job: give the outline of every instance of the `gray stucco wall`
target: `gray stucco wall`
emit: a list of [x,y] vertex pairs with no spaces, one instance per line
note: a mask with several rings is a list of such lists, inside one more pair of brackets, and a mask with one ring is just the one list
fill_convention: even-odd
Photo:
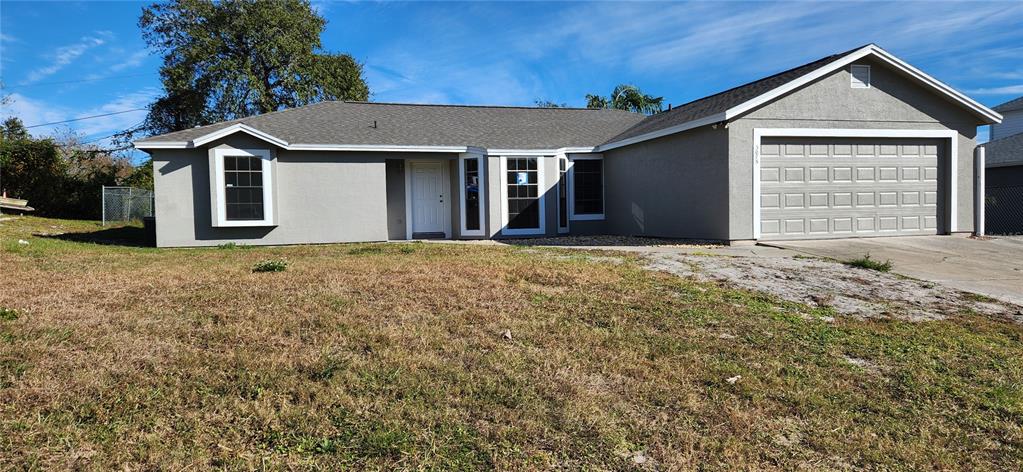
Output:
[[[296,244],[387,240],[393,227],[389,231],[386,159],[423,158],[450,159],[451,155],[441,154],[298,151],[273,150],[275,163],[277,227],[213,228],[212,223],[208,147],[227,146],[243,149],[262,149],[273,148],[264,142],[242,135],[234,135],[199,149],[152,151],[156,196],[157,242],[159,247],[216,245],[228,242],[243,244]],[[403,198],[400,210],[404,212]]]
[[679,238],[728,239],[729,210],[728,181],[728,130],[709,126],[604,152],[606,230],[612,234]]
[[[753,128],[872,128],[889,129],[954,130],[958,131],[957,182],[957,232],[973,231],[973,160],[978,119],[958,105],[873,60],[856,63],[871,65],[871,87],[867,89],[851,89],[848,67],[834,72],[807,86],[751,112],[728,124],[728,171],[730,176],[728,192],[730,216],[728,240],[747,240],[753,237],[752,188]],[[940,189],[947,196],[948,173],[946,160],[940,175],[944,186]],[[944,221],[948,221],[948,209],[951,202],[947,202]]]

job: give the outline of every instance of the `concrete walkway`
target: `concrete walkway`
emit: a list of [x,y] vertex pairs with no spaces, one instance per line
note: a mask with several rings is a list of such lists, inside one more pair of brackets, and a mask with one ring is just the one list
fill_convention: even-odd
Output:
[[773,247],[815,256],[844,260],[859,258],[868,253],[876,260],[891,260],[894,266],[893,271],[899,274],[989,296],[1023,306],[1023,237],[996,237],[985,239],[945,236],[904,237],[795,241],[764,243]]

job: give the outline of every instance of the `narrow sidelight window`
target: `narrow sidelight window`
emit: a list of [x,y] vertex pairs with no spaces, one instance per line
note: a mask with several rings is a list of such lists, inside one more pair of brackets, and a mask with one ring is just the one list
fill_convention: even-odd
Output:
[[568,230],[568,188],[567,175],[568,171],[566,158],[559,158],[558,201],[558,207],[559,229],[563,231]]
[[258,157],[236,156],[224,156],[224,171],[226,214],[226,221],[241,221],[264,220],[263,171],[262,159]]
[[507,173],[506,177],[507,193],[508,219],[507,227],[511,229],[540,229],[540,208],[539,200],[538,159],[534,157],[524,158],[509,158],[507,160]]
[[469,231],[476,231],[481,229],[480,212],[481,201],[480,194],[480,158],[464,159],[464,195],[465,229]]
[[573,202],[575,215],[600,215],[604,213],[603,198],[603,159],[582,159],[573,161],[573,190],[574,198]]

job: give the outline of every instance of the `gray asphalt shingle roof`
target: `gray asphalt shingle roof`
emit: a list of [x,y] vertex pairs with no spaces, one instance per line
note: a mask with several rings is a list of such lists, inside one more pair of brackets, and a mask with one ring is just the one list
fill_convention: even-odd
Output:
[[549,149],[565,147],[590,147],[598,145],[644,119],[645,115],[617,110],[441,105],[427,105],[332,101],[318,103],[302,107],[165,134],[139,141],[144,142],[189,141],[237,123],[243,123],[292,144],[334,144],[440,146],[477,146],[489,148],[526,149]]
[[995,111],[1001,113],[1009,112],[1012,111],[1023,110],[1023,96],[1017,98],[1004,103],[997,106],[992,109]]
[[638,136],[715,115],[755,98],[796,79],[823,67],[865,46],[861,46],[851,50],[823,58],[783,72],[678,106],[668,111],[653,115],[629,129],[611,138],[608,142],[614,142]]
[[988,167],[994,167],[1010,165],[1023,165],[1023,133],[1017,134],[991,141],[983,145],[985,149],[985,165]]

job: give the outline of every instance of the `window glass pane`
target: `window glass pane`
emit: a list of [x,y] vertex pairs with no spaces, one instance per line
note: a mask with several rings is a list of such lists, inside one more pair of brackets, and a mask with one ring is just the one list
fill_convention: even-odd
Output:
[[573,163],[574,181],[574,197],[575,213],[583,215],[588,214],[603,214],[603,179],[602,175],[603,165],[603,160],[578,160]]
[[259,157],[236,156],[224,156],[225,176],[225,193],[226,215],[227,220],[262,220],[264,213],[263,203],[262,174],[262,161]]
[[538,158],[507,158],[508,175],[506,177],[506,183],[508,203],[508,229],[539,229],[539,201],[538,194],[539,190],[537,169],[538,163]]
[[466,226],[466,230],[477,230],[481,228],[480,216],[479,214],[481,202],[479,196],[480,196],[479,167],[479,158],[464,159],[465,173],[464,179],[465,183],[465,197],[464,206]]

